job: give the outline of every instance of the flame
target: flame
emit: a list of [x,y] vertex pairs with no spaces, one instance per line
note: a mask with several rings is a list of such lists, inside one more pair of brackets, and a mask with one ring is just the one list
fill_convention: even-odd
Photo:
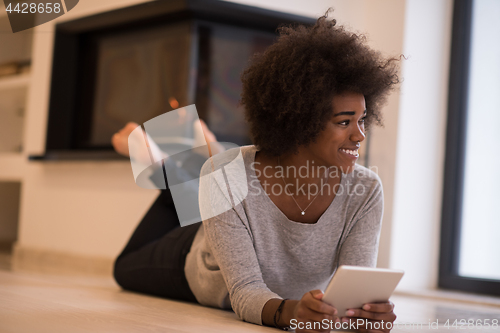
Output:
[[173,109],[177,109],[179,107],[179,103],[174,97],[170,97],[169,99],[169,103],[172,108]]

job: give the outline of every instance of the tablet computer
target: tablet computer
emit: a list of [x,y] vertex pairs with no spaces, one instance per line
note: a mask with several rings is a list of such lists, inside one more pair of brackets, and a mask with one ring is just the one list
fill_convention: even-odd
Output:
[[324,293],[323,300],[332,305],[338,310],[338,317],[345,316],[345,312],[349,309],[360,308],[366,303],[387,302],[404,274],[404,272],[400,270],[385,269],[342,265],[337,270],[331,280]]

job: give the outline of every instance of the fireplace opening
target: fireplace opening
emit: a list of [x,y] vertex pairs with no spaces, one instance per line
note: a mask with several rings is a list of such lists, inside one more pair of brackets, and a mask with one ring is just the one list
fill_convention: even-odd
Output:
[[313,24],[314,19],[221,1],[164,0],[156,1],[59,24],[56,28],[48,125],[45,156],[31,156],[32,159],[101,159],[120,158],[112,149],[110,141],[112,135],[130,121],[140,124],[157,116],[180,107],[195,104],[200,118],[204,120],[219,140],[244,145],[251,143],[242,108],[239,104],[241,88],[240,76],[253,54],[264,51],[277,37],[276,29],[279,25],[296,23]]

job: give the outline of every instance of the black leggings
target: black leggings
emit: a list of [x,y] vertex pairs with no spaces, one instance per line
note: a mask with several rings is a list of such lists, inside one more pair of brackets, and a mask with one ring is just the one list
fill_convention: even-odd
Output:
[[134,232],[127,245],[115,261],[114,270],[114,277],[117,283],[124,289],[172,299],[197,302],[187,282],[184,272],[185,259],[189,251],[195,235],[201,223],[180,227],[170,190],[163,190]]

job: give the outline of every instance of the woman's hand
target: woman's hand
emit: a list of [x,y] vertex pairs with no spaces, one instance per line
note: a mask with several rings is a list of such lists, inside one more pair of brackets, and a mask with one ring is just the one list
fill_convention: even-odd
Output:
[[382,332],[385,333],[390,332],[393,326],[396,316],[394,312],[394,305],[391,301],[384,303],[370,303],[363,305],[362,309],[348,309],[345,315],[342,319],[343,322],[350,322],[361,323],[361,320],[357,320],[362,318],[363,324],[354,326],[362,333],[366,332],[373,333],[377,332],[378,333]]
[[303,295],[301,299],[296,305],[293,312],[293,318],[290,322],[291,327],[296,326],[295,329],[297,333],[310,332],[330,332],[330,330],[336,321],[339,322],[340,320],[337,316],[337,310],[331,305],[322,301],[323,293],[319,290],[313,290]]

